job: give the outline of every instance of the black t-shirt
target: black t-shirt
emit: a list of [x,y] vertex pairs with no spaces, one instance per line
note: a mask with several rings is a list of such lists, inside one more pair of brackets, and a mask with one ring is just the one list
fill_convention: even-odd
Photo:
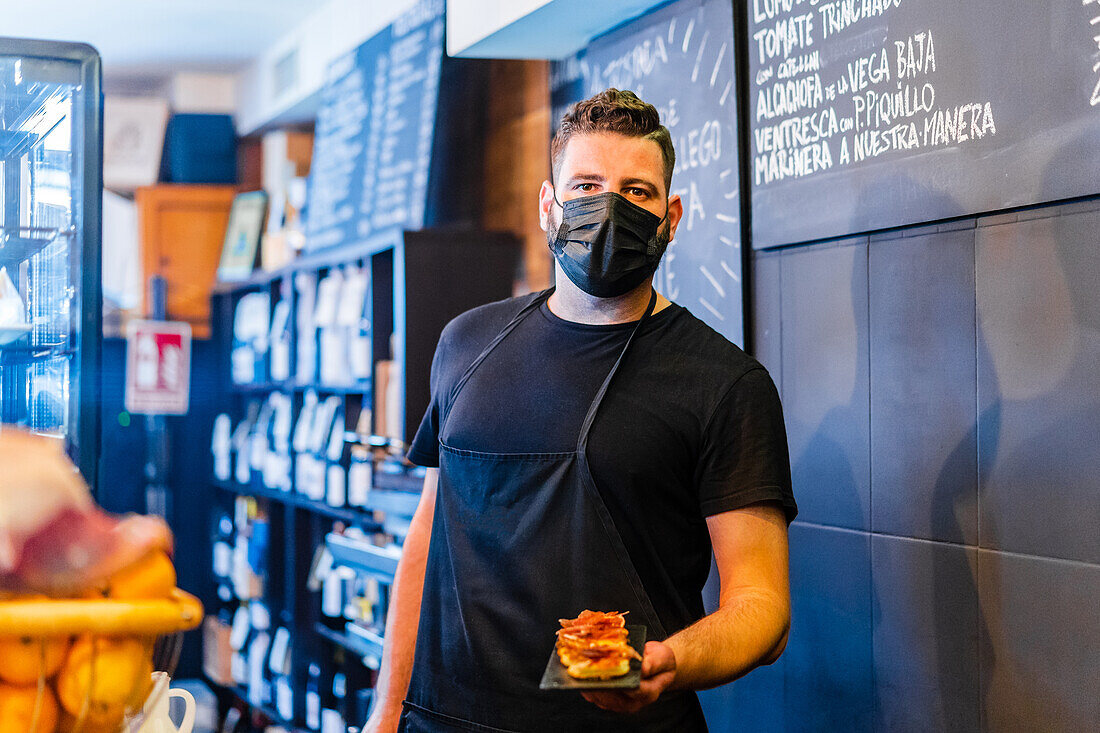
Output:
[[[682,609],[670,634],[704,615],[700,592],[709,572],[711,548],[705,517],[760,502],[778,502],[792,521],[797,511],[792,491],[787,443],[779,398],[770,376],[760,364],[681,307],[673,304],[648,318],[635,338],[594,420],[587,452],[593,476],[643,582],[658,609]],[[453,448],[496,453],[546,453],[574,451],[587,410],[636,324],[586,325],[557,318],[544,303],[526,317],[473,372],[448,418],[448,442]],[[422,466],[438,466],[439,419],[450,410],[451,389],[484,348],[534,295],[483,305],[456,318],[442,332],[433,362],[431,376],[432,400],[407,456]]]

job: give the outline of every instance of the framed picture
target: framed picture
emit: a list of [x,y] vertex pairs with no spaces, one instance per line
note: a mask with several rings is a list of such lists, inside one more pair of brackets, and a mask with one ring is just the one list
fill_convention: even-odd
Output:
[[246,279],[250,276],[256,264],[258,246],[264,226],[267,206],[267,195],[263,190],[238,194],[235,198],[232,205],[217,275],[220,281],[236,281]]
[[105,188],[130,193],[138,187],[154,185],[157,181],[169,112],[168,101],[157,98],[106,96],[104,100],[103,127],[103,182]]

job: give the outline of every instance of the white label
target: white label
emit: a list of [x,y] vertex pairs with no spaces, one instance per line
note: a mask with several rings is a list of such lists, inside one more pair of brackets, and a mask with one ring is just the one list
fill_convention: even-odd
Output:
[[336,572],[331,572],[324,579],[322,585],[322,596],[321,611],[326,617],[337,618],[342,616],[344,602],[343,595],[344,585],[340,574]]
[[[284,675],[289,673],[289,653],[290,633],[286,628],[281,627],[276,630],[272,642],[268,668],[274,675]],[[291,716],[285,716],[288,720]]]
[[248,667],[245,656],[239,652],[234,652],[231,656],[231,676],[235,683],[244,685],[248,679]]
[[371,335],[369,331],[354,329],[349,342],[348,353],[351,376],[354,380],[364,380],[371,378],[372,358]]
[[274,381],[284,381],[290,378],[290,350],[288,341],[281,339],[273,342],[270,350],[271,358],[271,376]]
[[276,705],[277,711],[282,718],[290,721],[293,717],[293,692],[288,679],[286,676],[277,678],[275,686],[276,693]]
[[345,326],[354,326],[358,324],[364,313],[365,307],[365,298],[369,283],[369,270],[349,267],[345,273],[344,284],[341,300],[336,315],[336,323]]
[[271,617],[270,612],[264,603],[257,600],[250,604],[251,612],[251,622],[253,627],[259,630],[267,630],[270,626]]
[[322,733],[345,733],[346,728],[343,718],[337,711],[329,709],[324,709],[321,713],[321,729]]
[[339,326],[331,326],[320,329],[320,381],[325,384],[345,384],[350,381],[348,349],[348,328]]
[[345,504],[345,473],[343,467],[339,465],[334,464],[328,466],[326,484],[327,489],[326,496],[327,503],[334,507],[343,507]]
[[335,324],[337,312],[344,280],[343,275],[339,270],[334,270],[321,280],[318,289],[317,301],[313,320],[314,324],[321,327]]
[[263,704],[262,696],[264,679],[263,678],[263,663],[270,641],[269,635],[265,633],[259,633],[249,648],[248,669],[248,681],[250,702],[254,704]]
[[250,630],[250,616],[248,610],[247,605],[242,604],[235,613],[232,625],[230,640],[230,645],[233,650],[240,650],[243,648]]
[[231,477],[231,455],[227,452],[225,453],[216,455],[214,459],[214,464],[215,476],[218,481],[229,481]]
[[321,725],[320,719],[321,713],[321,706],[319,693],[310,691],[306,693],[306,725],[311,730],[319,730]]
[[232,549],[228,543],[220,541],[214,544],[213,555],[213,570],[216,577],[228,577],[232,569]]
[[367,504],[372,486],[372,477],[371,462],[353,460],[348,473],[347,499],[350,506],[361,507]]

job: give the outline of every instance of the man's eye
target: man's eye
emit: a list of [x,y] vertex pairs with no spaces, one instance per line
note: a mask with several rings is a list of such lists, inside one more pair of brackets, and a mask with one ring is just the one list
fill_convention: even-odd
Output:
[[577,190],[585,192],[590,192],[596,189],[596,184],[589,182],[587,183],[582,183],[578,184],[574,187],[576,191]]
[[634,187],[630,187],[632,188],[627,189],[627,193],[632,196],[638,198],[644,198],[648,197],[649,193],[647,190]]

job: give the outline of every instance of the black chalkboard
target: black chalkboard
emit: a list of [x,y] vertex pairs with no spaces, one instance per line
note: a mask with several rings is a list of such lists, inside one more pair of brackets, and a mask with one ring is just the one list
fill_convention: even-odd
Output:
[[761,248],[1098,193],[1100,181],[1100,0],[748,0],[749,92],[753,247]]
[[733,10],[729,0],[680,0],[596,40],[575,57],[552,65],[552,111],[555,126],[568,105],[609,87],[631,90],[660,109],[662,120],[673,136],[677,157],[671,192],[682,196],[685,216],[658,272],[654,285],[667,297],[685,307],[736,344],[743,341],[739,195]]
[[306,249],[319,250],[363,241],[380,232],[395,228],[418,229],[424,226],[427,190],[439,94],[444,35],[443,0],[423,0],[393,24],[330,65],[318,115],[309,185]]

